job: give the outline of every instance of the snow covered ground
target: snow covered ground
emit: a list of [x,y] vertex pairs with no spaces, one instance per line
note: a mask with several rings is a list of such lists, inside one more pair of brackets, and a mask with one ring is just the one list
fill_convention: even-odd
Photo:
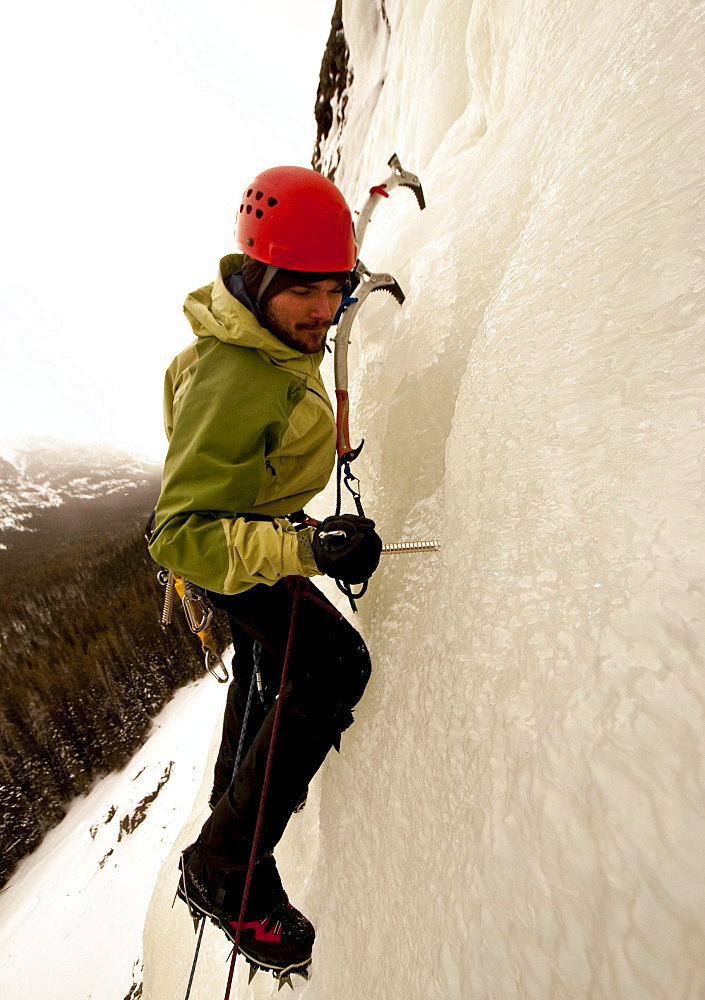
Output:
[[150,737],[125,769],[98,782],[89,795],[74,802],[62,823],[49,833],[39,848],[21,864],[0,898],[0,993],[4,1000],[117,1000],[136,997],[142,980],[142,928],[157,874],[188,814],[204,774],[207,753],[224,699],[223,687],[208,678],[182,689],[156,719]]

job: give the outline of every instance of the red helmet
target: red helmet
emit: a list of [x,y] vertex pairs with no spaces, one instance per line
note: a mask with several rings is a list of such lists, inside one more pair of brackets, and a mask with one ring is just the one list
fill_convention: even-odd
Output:
[[351,271],[356,264],[357,252],[351,213],[340,191],[330,180],[313,170],[296,166],[281,166],[266,170],[257,176],[243,194],[235,231],[236,248],[260,262],[289,270],[319,272]]

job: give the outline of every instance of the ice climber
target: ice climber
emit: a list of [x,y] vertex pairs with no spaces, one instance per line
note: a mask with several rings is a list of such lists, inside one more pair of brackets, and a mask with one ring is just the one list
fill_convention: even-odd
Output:
[[[213,604],[229,616],[235,652],[208,818],[197,839],[181,855],[178,893],[195,915],[212,917],[251,963],[282,976],[307,969],[316,932],[309,920],[289,903],[272,853],[331,747],[337,748],[371,672],[369,655],[361,636],[307,579],[325,574],[350,583],[364,582],[377,568],[382,544],[370,520],[353,515],[331,518],[312,528],[288,520],[326,486],[335,462],[335,419],[319,370],[330,328],[357,262],[351,210],[334,184],[316,172],[301,167],[275,167],[258,175],[242,196],[235,233],[236,253],[223,258],[215,282],[188,295],[184,308],[196,338],[170,365],[166,376],[165,417],[169,446],[150,550],[155,560],[205,591]],[[296,586],[307,588],[310,599],[300,600],[265,800],[261,795]],[[261,695],[255,690],[243,738],[239,768],[232,774],[253,673],[261,684]],[[258,813],[261,827],[243,921],[239,918]]]

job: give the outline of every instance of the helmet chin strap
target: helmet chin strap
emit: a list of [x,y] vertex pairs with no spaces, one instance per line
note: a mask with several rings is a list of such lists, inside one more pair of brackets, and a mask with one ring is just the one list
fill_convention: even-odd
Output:
[[262,297],[268,286],[269,286],[276,275],[279,269],[276,265],[268,265],[261,282],[256,297],[256,302],[258,306],[260,306]]

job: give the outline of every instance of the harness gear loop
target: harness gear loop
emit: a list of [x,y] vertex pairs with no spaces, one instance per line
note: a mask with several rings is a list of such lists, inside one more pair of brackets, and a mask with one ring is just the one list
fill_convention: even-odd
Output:
[[207,630],[212,622],[214,614],[213,609],[202,594],[196,591],[194,587],[186,580],[181,577],[176,577],[175,587],[181,599],[184,612],[189,627],[193,633],[198,634]]
[[227,683],[229,679],[228,669],[223,660],[211,628],[214,616],[213,608],[202,593],[182,577],[169,570],[161,569],[157,575],[158,582],[166,587],[162,615],[162,624],[170,624],[172,618],[174,591],[181,598],[183,610],[190,629],[200,640],[206,668],[219,683]]

